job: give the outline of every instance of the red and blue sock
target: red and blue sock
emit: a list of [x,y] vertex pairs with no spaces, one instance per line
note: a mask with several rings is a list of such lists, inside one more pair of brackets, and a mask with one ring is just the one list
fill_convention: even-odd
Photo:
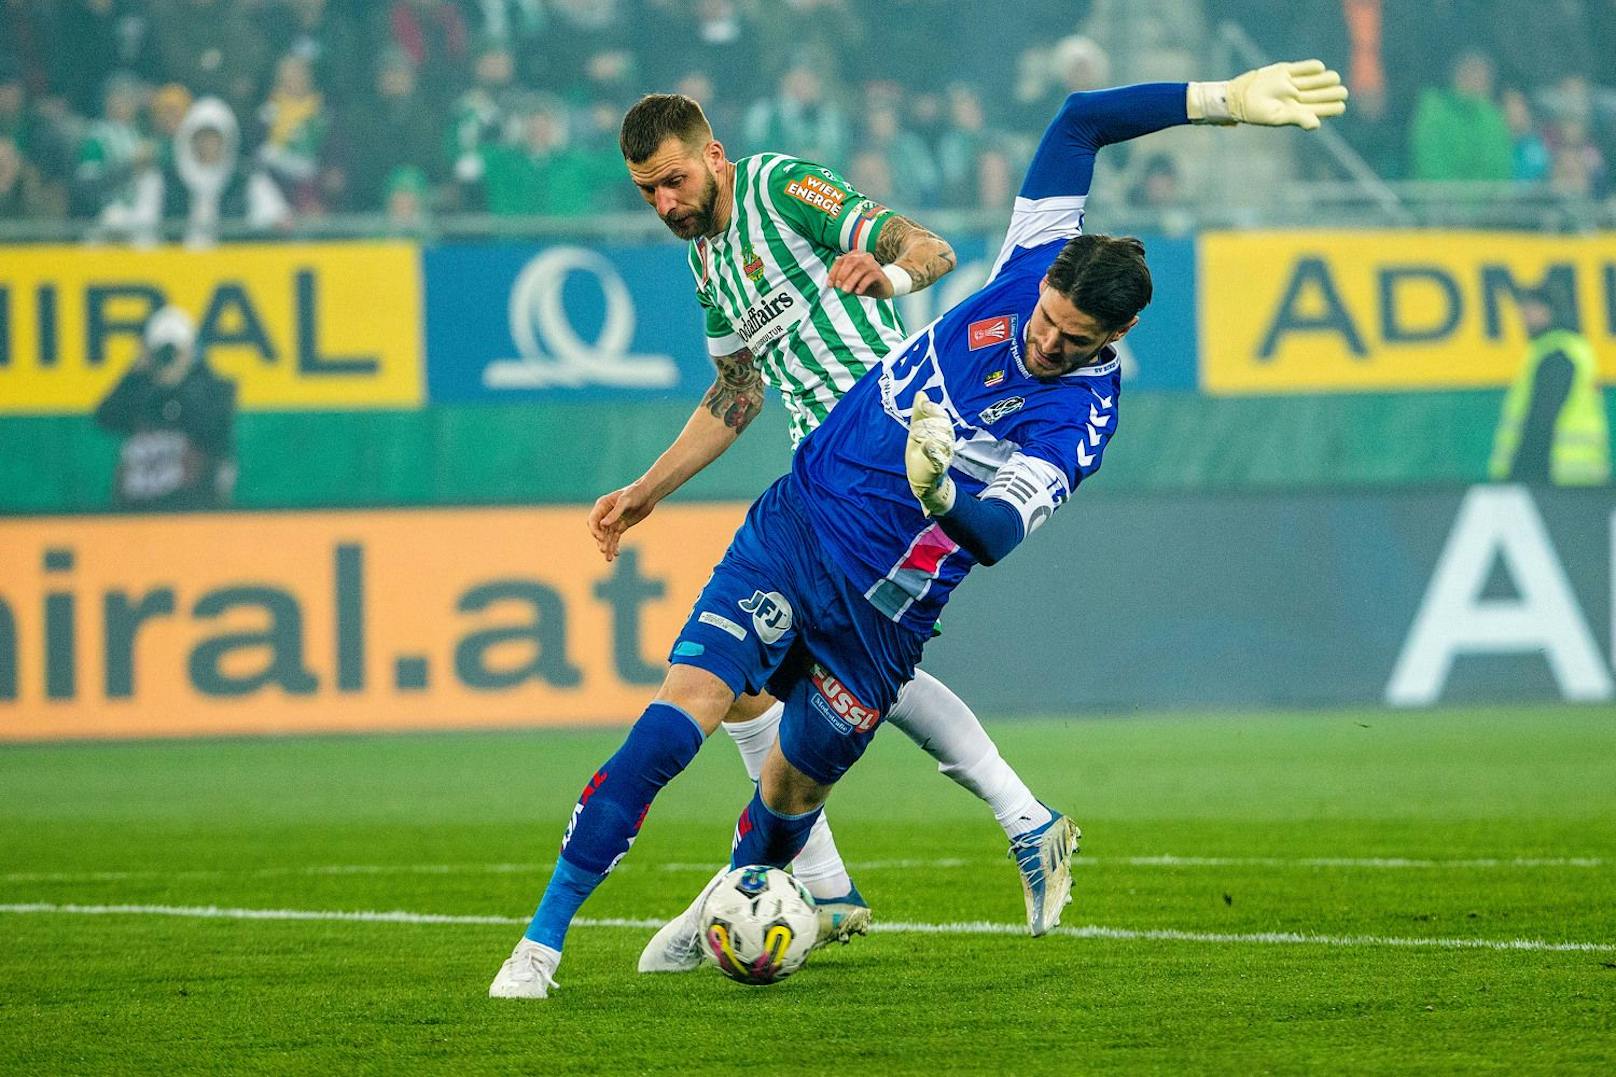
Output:
[[687,713],[670,703],[653,702],[638,720],[617,752],[595,773],[581,794],[562,842],[561,855],[525,937],[559,951],[568,928],[580,906],[630,848],[657,793],[692,761],[705,739],[700,726]]

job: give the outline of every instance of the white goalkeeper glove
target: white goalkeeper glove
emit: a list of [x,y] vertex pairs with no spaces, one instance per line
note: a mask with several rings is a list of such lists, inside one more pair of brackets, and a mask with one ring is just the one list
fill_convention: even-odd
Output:
[[937,516],[948,512],[955,503],[955,485],[948,472],[954,453],[955,438],[953,425],[944,409],[923,394],[918,394],[912,411],[905,450],[905,462],[908,481],[912,491],[928,516]]
[[1319,60],[1276,63],[1247,72],[1227,82],[1190,82],[1187,94],[1187,110],[1190,121],[1220,124],[1244,123],[1269,126],[1295,125],[1306,130],[1317,130],[1323,118],[1340,115],[1345,111],[1348,92],[1337,72],[1330,70]]

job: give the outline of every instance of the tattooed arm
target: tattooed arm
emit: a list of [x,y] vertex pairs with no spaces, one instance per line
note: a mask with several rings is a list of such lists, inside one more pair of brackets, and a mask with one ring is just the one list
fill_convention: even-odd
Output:
[[877,261],[884,265],[895,265],[907,272],[913,281],[913,291],[925,288],[955,268],[957,256],[947,241],[909,218],[895,214],[885,225],[877,239],[874,254]]
[[713,359],[718,372],[714,382],[675,440],[636,482],[598,498],[588,517],[588,525],[600,551],[609,562],[615,558],[622,533],[648,516],[657,504],[727,450],[762,409],[767,389],[751,349],[743,347],[739,351]]
[[956,267],[956,255],[947,241],[911,219],[894,213],[883,224],[872,254],[859,251],[850,252],[837,259],[829,274],[829,284],[850,293],[884,299],[898,294],[896,285],[882,267],[891,265],[906,274],[910,282],[905,292],[926,288]]

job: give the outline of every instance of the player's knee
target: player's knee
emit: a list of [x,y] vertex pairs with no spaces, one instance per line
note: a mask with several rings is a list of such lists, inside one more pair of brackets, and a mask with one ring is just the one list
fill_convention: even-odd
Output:
[[782,815],[800,815],[815,810],[824,804],[833,786],[819,782],[802,771],[785,759],[777,744],[765,762],[759,783],[759,790],[764,803],[770,810]]
[[722,720],[726,723],[743,723],[751,721],[759,717],[776,704],[775,698],[765,693],[745,694],[736,697]]
[[670,668],[655,698],[679,708],[691,717],[707,735],[712,733],[727,716],[736,700],[736,695],[722,679],[708,670],[685,664],[676,664]]

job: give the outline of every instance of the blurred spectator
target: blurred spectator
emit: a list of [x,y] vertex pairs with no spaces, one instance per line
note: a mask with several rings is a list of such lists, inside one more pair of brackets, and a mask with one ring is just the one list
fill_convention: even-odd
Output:
[[121,70],[147,74],[152,66],[147,20],[142,10],[149,5],[119,0],[59,0],[54,4],[41,7],[43,52],[51,86],[66,96],[71,107],[83,116],[99,110],[98,95],[114,72]]
[[1577,124],[1600,150],[1605,160],[1616,154],[1616,88],[1597,84],[1581,74],[1573,74],[1541,89],[1536,99],[1549,119],[1551,130],[1566,122]]
[[430,229],[428,206],[429,185],[424,171],[414,165],[404,165],[395,169],[387,179],[385,195],[385,210],[388,232],[397,236],[423,238]]
[[236,386],[217,375],[198,352],[195,325],[189,315],[174,307],[163,307],[145,325],[141,351],[134,364],[96,409],[95,420],[102,428],[124,436],[112,496],[117,507],[138,511],[180,511],[223,507],[229,502],[236,479],[233,439]]
[[521,51],[526,47],[538,47],[550,22],[544,0],[473,0],[472,9],[477,20],[476,29],[486,39],[500,42],[513,51]]
[[638,207],[640,200],[626,172],[619,142],[620,126],[627,107],[608,101],[596,101],[578,124],[579,133],[574,141],[583,162],[593,196],[594,209],[599,212],[631,211]]
[[115,205],[127,208],[134,196],[137,173],[154,165],[153,149],[142,134],[138,122],[143,100],[143,88],[131,74],[117,73],[107,81],[101,118],[90,124],[80,145],[78,162],[74,179],[74,203],[82,216],[99,216]]
[[267,58],[262,36],[249,19],[245,5],[223,0],[153,0],[149,5],[152,20],[151,35],[161,60],[164,79],[182,83],[199,96],[222,97],[235,113],[249,113],[257,104]]
[[1128,202],[1137,207],[1157,210],[1177,207],[1182,204],[1183,197],[1178,169],[1172,157],[1165,154],[1157,154],[1148,158],[1140,169],[1138,178],[1129,190]]
[[920,136],[903,126],[896,106],[883,103],[866,107],[862,159],[877,156],[884,158],[883,173],[894,190],[892,197],[907,208],[930,208],[936,206],[941,187],[941,175],[933,156]]
[[[739,64],[710,46],[703,60],[709,70],[723,72],[727,91],[752,96],[765,92],[766,86],[805,58],[835,83],[837,72],[896,78],[901,74],[893,70],[894,63],[903,63],[912,46],[906,32],[895,35],[884,32],[876,38],[883,52],[873,57],[867,54],[869,35],[865,24],[870,7],[852,0],[784,0],[770,5],[767,18],[756,20],[757,59]],[[697,5],[705,11],[709,37],[717,13],[734,5],[709,1]],[[737,72],[755,72],[767,82],[728,85]],[[887,47],[902,39],[904,48]]]
[[431,109],[440,110],[447,106],[458,90],[470,43],[469,31],[459,8],[452,0],[394,0],[388,11],[388,28],[392,43],[406,53],[414,64],[421,95]]
[[1578,119],[1564,119],[1556,125],[1549,184],[1554,193],[1565,198],[1585,199],[1602,197],[1606,194],[1608,173],[1605,157],[1590,136],[1587,124]]
[[1550,168],[1550,152],[1539,130],[1530,105],[1523,93],[1514,87],[1504,91],[1501,98],[1504,116],[1512,139],[1512,180],[1523,183],[1540,183],[1547,178]]
[[890,203],[896,200],[897,194],[889,160],[886,155],[872,150],[860,150],[854,154],[847,170],[848,177],[856,189],[867,197],[879,202]]
[[554,98],[534,96],[522,102],[515,125],[516,135],[511,142],[483,149],[485,198],[489,212],[506,215],[581,216],[596,208],[589,161],[572,146],[568,115],[564,106]]
[[807,62],[798,62],[782,76],[777,95],[756,102],[747,112],[744,123],[747,153],[768,151],[788,153],[809,160],[834,163],[845,159],[849,142],[847,121],[839,105],[825,87],[817,69]]
[[512,119],[512,112],[520,93],[514,85],[514,56],[503,38],[492,37],[484,40],[477,51],[473,69],[474,83],[458,100],[448,136],[448,154],[453,163],[452,177],[461,194],[459,205],[476,209],[476,202],[467,192],[480,189],[483,172],[482,149],[498,142]]
[[982,102],[973,88],[964,84],[955,84],[948,92],[948,125],[938,144],[938,155],[942,181],[942,204],[952,208],[1004,208],[1010,203],[994,178],[1000,166],[987,164],[989,158],[996,157],[1006,166],[999,146],[1000,138],[988,130]]
[[293,204],[302,212],[314,212],[320,208],[320,195],[315,182],[328,125],[323,96],[312,82],[312,67],[307,59],[294,53],[282,57],[277,65],[274,88],[257,115],[265,133],[256,157]]
[[1504,400],[1489,466],[1489,477],[1495,481],[1566,485],[1602,485],[1610,480],[1610,451],[1608,421],[1600,388],[1597,357],[1589,340],[1574,328],[1574,319],[1567,315],[1569,299],[1544,290],[1522,297],[1520,308],[1529,339],[1526,357]]
[[[700,69],[691,69],[682,73],[672,85],[672,91],[683,94],[700,103],[715,132],[731,132],[738,138],[743,130],[744,114],[743,104],[732,96],[719,94],[709,73]],[[733,150],[739,150],[739,143],[726,148]]]
[[442,128],[434,124],[435,116],[418,95],[414,63],[404,51],[390,48],[383,56],[376,71],[376,93],[349,111],[339,136],[334,134],[333,159],[338,169],[345,207],[356,212],[374,212],[382,209],[386,179],[401,165],[413,165],[425,171],[430,181],[439,179],[437,165],[442,159]]
[[1511,134],[1503,114],[1493,99],[1494,68],[1490,58],[1477,50],[1461,54],[1453,68],[1451,85],[1447,88],[1426,88],[1421,95],[1410,134],[1411,178],[1419,180],[1454,181],[1508,181],[1513,174]]
[[[686,26],[678,39],[682,44],[676,58],[685,66],[723,74],[725,92],[742,100],[750,100],[764,91],[769,75],[759,61],[760,43],[755,22],[744,17],[734,0],[695,0],[693,21]],[[761,20],[763,27],[778,29],[790,21],[793,10],[800,4],[775,5],[768,19]],[[796,37],[789,51],[771,54],[785,57],[805,47],[809,41]]]
[[204,97],[191,107],[175,138],[172,165],[163,174],[163,217],[184,220],[184,244],[193,248],[209,248],[218,242],[221,223],[227,220],[241,221],[255,233],[290,225],[291,210],[276,184],[260,170],[242,165],[240,154],[240,139],[237,120],[224,100]]
[[154,141],[158,167],[165,167],[172,163],[174,139],[193,102],[192,94],[183,86],[177,83],[170,83],[155,90],[148,103],[150,132]]
[[361,36],[353,10],[363,5],[352,0],[286,0],[259,9],[259,17],[265,28],[263,32],[275,55],[295,54],[311,64],[313,82],[321,88],[330,104],[343,106],[363,92],[371,81],[370,48]]
[[1110,86],[1110,63],[1104,50],[1092,39],[1082,35],[1074,34],[1057,40],[1052,46],[1034,46],[1023,51],[1017,60],[1017,74],[1011,118],[1014,125],[1024,131],[1040,132],[1071,93]]
[[25,219],[37,215],[39,198],[37,176],[23,158],[15,140],[7,135],[0,135],[0,220],[12,221]]
[[[637,36],[634,20],[629,16],[626,5],[616,0],[548,0],[549,22],[546,30],[545,47],[519,59],[523,84],[562,94],[584,81],[586,61],[602,52],[624,47],[627,41]],[[658,42],[658,47],[679,49],[681,42]]]

